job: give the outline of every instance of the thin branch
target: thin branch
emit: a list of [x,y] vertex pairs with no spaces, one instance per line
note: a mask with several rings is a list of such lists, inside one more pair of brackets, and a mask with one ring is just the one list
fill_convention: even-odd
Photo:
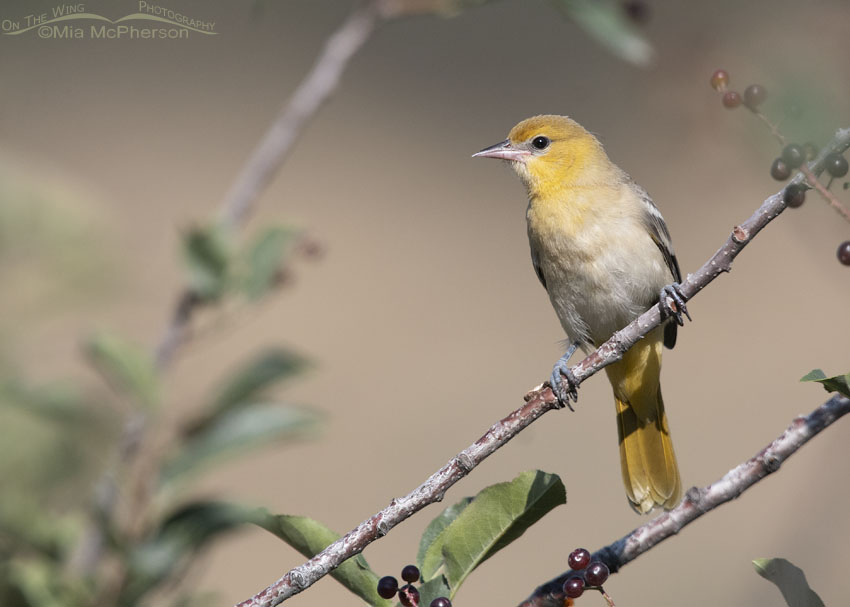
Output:
[[[342,75],[352,59],[374,32],[383,15],[378,2],[374,1],[360,5],[327,40],[321,53],[310,71],[281,110],[246,162],[222,201],[219,223],[227,230],[233,230],[245,222],[255,207],[262,193],[282,165],[307,124],[338,87]],[[203,302],[187,288],[179,297],[170,322],[156,349],[157,368],[163,369],[169,365],[184,335],[194,311]]]
[[[850,399],[837,394],[807,416],[796,418],[784,433],[750,459],[740,464],[714,483],[701,489],[694,487],[688,490],[682,502],[675,508],[658,516],[612,544],[597,551],[592,558],[604,561],[612,574],[662,541],[676,534],[689,524],[717,507],[738,497],[745,491],[767,476],[778,470],[783,462],[800,449],[803,445],[838,419],[850,412]],[[563,605],[564,595],[562,589],[564,582],[577,572],[568,571],[538,588],[518,607],[553,607]]]
[[811,186],[828,202],[831,207],[843,217],[846,221],[850,222],[850,211],[820,182],[818,178],[814,175],[805,166],[800,169],[807,179],[807,183]]
[[[557,407],[557,402],[549,386],[544,384],[525,395],[526,404],[492,426],[480,439],[457,455],[421,485],[406,496],[392,500],[390,504],[305,563],[291,570],[260,593],[240,603],[236,607],[271,607],[304,590],[349,558],[361,552],[369,544],[387,533],[395,526],[430,504],[441,500],[446,490],[470,472],[473,468],[546,412]],[[730,271],[733,260],[755,235],[784,210],[783,192],[768,197],[749,219],[734,228],[726,242],[705,264],[682,283],[682,292],[686,299],[691,299],[721,273]],[[620,359],[625,351],[661,322],[659,306],[653,306],[571,369],[578,384],[604,367]],[[815,175],[822,172],[826,156],[831,152],[843,153],[850,145],[850,128],[839,130],[833,140],[808,166]],[[798,175],[791,183],[801,182],[803,175]]]
[[[244,223],[264,190],[284,161],[307,124],[338,87],[341,76],[353,58],[369,38],[386,12],[381,0],[372,0],[359,6],[327,40],[320,56],[243,166],[240,173],[222,201],[220,223],[227,230],[234,230]],[[72,561],[71,568],[85,575],[91,574],[103,555],[106,529],[117,503],[116,468],[128,468],[136,457],[148,423],[143,414],[134,414],[127,421],[123,430],[118,461],[99,481],[95,492],[94,519],[82,536]],[[178,296],[168,324],[154,351],[155,367],[162,373],[170,365],[195,312],[205,301],[187,286]]]

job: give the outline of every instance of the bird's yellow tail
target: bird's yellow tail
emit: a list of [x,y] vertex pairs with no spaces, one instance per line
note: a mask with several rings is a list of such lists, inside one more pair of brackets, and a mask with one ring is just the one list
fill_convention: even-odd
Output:
[[670,509],[677,505],[681,496],[681,482],[667,422],[660,387],[660,369],[663,328],[659,327],[648,335],[625,354],[622,360],[605,368],[614,390],[623,480],[628,498],[632,507],[640,513],[646,513],[658,506]]

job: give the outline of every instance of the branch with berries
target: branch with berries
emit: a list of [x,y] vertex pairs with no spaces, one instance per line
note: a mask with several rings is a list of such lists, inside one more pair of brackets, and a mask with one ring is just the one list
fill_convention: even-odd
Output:
[[[525,404],[495,424],[477,441],[459,453],[421,485],[404,497],[393,499],[387,507],[366,520],[305,563],[289,571],[268,587],[251,598],[239,603],[238,607],[271,607],[306,589],[348,559],[358,554],[397,525],[430,504],[441,501],[446,491],[490,455],[503,446],[525,428],[548,411],[559,408],[558,402],[548,384],[543,384],[525,395]],[[721,274],[730,271],[734,259],[763,228],[785,210],[793,193],[792,185],[803,183],[805,175],[800,173],[782,190],[766,199],[749,219],[734,227],[726,242],[701,267],[682,282],[682,295],[688,301]],[[571,369],[577,385],[608,365],[622,358],[622,354],[662,321],[659,306],[653,306]],[[850,128],[838,130],[832,141],[819,152],[805,167],[815,177],[826,169],[827,158],[834,154],[843,154],[850,146]]]
[[759,481],[778,470],[782,463],[813,437],[850,411],[850,398],[837,394],[808,415],[799,417],[776,439],[754,456],[731,470],[719,480],[704,488],[691,488],[677,507],[660,515],[613,543],[592,554],[581,554],[579,559],[570,558],[571,570],[540,586],[518,607],[561,607],[565,597],[575,598],[580,595],[585,583],[581,575],[586,562],[596,561],[607,566],[606,572],[614,573],[664,540],[676,534],[689,524],[719,506],[736,498]]

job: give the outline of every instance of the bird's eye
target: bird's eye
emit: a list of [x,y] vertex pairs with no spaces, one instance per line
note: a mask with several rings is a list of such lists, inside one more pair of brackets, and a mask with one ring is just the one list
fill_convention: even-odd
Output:
[[543,136],[537,136],[532,140],[531,144],[535,149],[540,150],[546,149],[550,143],[550,138]]

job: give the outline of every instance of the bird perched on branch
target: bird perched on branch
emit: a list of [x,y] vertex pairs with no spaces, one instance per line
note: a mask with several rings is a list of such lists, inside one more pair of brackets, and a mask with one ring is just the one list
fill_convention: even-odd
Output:
[[546,290],[571,345],[555,366],[549,384],[562,407],[577,399],[576,382],[567,362],[578,346],[589,353],[661,299],[662,314],[670,319],[650,333],[605,370],[614,390],[623,479],[630,505],[641,514],[660,506],[670,510],[681,498],[681,482],[664,408],[660,386],[661,346],[674,347],[677,327],[687,313],[679,286],[682,277],[665,222],[649,195],[609,159],[598,139],[570,118],[544,114],[519,122],[505,140],[473,155],[507,160],[527,188],[529,202],[527,210],[528,233],[534,270]]

